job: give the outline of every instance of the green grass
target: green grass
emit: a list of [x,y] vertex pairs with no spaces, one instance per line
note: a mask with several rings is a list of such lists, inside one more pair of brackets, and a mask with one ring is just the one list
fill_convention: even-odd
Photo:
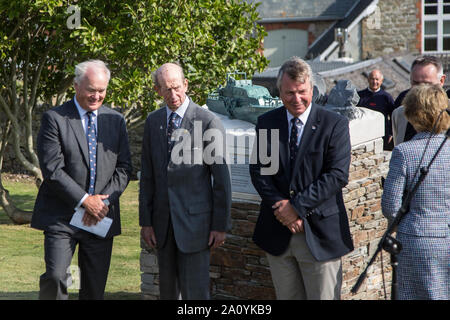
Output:
[[[16,300],[21,299],[38,299],[39,277],[45,270],[43,242],[44,238],[42,231],[33,229],[28,225],[17,226],[13,224],[0,206],[0,299]],[[122,234],[114,238],[114,243],[110,270],[105,295],[105,299],[141,299],[140,286],[140,272],[139,267],[140,245],[138,218],[138,181],[131,181],[121,198],[121,212]],[[5,188],[9,190],[12,197],[19,208],[26,210],[32,210],[37,192],[37,189],[33,183],[4,181]],[[77,290],[70,290],[70,299],[76,299],[78,295]],[[77,253],[72,260],[72,265],[77,265]]]

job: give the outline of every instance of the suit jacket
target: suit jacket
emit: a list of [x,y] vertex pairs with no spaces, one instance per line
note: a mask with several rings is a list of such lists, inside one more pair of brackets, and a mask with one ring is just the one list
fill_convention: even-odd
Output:
[[169,225],[169,217],[173,226],[175,239],[178,247],[182,252],[189,253],[196,252],[207,248],[210,231],[228,231],[231,224],[230,216],[231,206],[231,185],[228,167],[223,156],[218,158],[220,163],[193,162],[197,155],[209,145],[208,141],[201,141],[207,129],[218,129],[223,138],[223,149],[225,145],[225,132],[220,120],[209,111],[190,101],[189,105],[183,118],[179,132],[183,132],[193,139],[181,139],[175,143],[172,153],[181,148],[180,143],[183,144],[183,154],[191,155],[191,162],[177,164],[168,158],[167,143],[167,112],[165,107],[150,113],[146,121],[142,150],[142,165],[140,183],[139,210],[141,226],[152,226],[155,232],[158,248],[164,247]]
[[[258,159],[257,164],[250,164],[250,172],[253,184],[260,195],[262,199],[260,210],[253,237],[254,242],[264,250],[273,255],[280,255],[286,250],[292,235],[290,231],[275,218],[272,207],[275,202],[284,199],[289,199],[299,216],[303,220],[307,244],[313,256],[319,261],[329,260],[343,255],[354,249],[349,229],[347,213],[344,204],[341,190],[348,182],[348,174],[351,156],[351,149],[348,120],[335,112],[329,111],[313,103],[309,118],[304,126],[301,140],[294,167],[290,169],[289,152],[289,137],[287,116],[285,106],[266,113],[259,117],[256,127],[256,136],[254,152],[260,147],[259,134],[260,130],[267,129],[268,143],[266,149],[270,150],[272,143],[279,143],[279,160],[280,166],[278,172],[273,175],[261,175],[260,170],[262,166]],[[279,130],[279,141],[270,141],[271,130]]]
[[[86,136],[78,111],[73,100],[44,113],[37,139],[37,152],[44,180],[39,190],[34,208],[31,227],[44,230],[48,227],[60,222],[69,223],[75,208],[89,188],[89,157]],[[108,216],[114,220],[106,238],[121,234],[119,197],[125,189],[130,179],[132,167],[125,120],[121,114],[102,105],[98,110],[97,123],[97,167],[95,189],[95,194],[108,194],[110,203]]]
[[392,127],[394,146],[396,146],[404,141],[405,137],[406,129],[408,124],[408,120],[407,120],[405,115],[404,114],[404,106],[401,106],[397,108],[392,112]]
[[[398,232],[420,237],[427,237],[444,238],[450,236],[450,189],[449,185],[450,177],[449,163],[450,155],[450,143],[448,140],[431,166],[426,177],[417,190],[411,201],[408,213],[401,220],[398,227]],[[445,137],[443,134],[433,135],[430,140],[427,151],[421,165],[420,161],[429,137],[429,132],[419,132],[409,141],[401,144],[394,148],[389,167],[389,171],[385,181],[382,202],[383,214],[390,219],[396,216],[401,206],[405,188],[411,189],[417,182],[420,174],[415,174],[418,166],[424,167],[428,165]]]

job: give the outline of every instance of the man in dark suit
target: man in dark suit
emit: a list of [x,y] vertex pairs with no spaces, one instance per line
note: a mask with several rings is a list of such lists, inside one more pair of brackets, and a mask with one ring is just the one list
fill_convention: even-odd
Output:
[[[166,106],[149,114],[145,127],[142,151],[142,163],[139,204],[141,232],[142,237],[148,246],[157,249],[161,299],[178,299],[180,292],[183,299],[210,299],[209,282],[210,248],[216,248],[224,243],[226,232],[230,228],[231,192],[231,185],[228,167],[225,161],[225,131],[219,119],[212,113],[194,103],[186,94],[188,83],[180,66],[172,63],[166,63],[153,74],[155,89],[164,99]],[[211,155],[203,152],[207,150],[215,150]],[[214,139],[206,138],[211,135]]]
[[[273,110],[259,117],[256,127],[256,140],[253,152],[261,153],[260,148],[266,149],[261,154],[279,147],[279,169],[274,175],[265,175],[261,169],[268,166],[261,164],[260,159],[249,167],[252,181],[262,199],[260,210],[253,237],[254,242],[266,251],[276,292],[277,299],[339,299],[342,280],[341,257],[354,249],[341,189],[347,184],[351,153],[348,119],[334,112],[329,111],[311,102],[313,94],[313,78],[310,66],[300,58],[294,57],[284,63],[279,71],[277,83],[284,106]],[[267,130],[267,141],[260,140],[262,130]],[[279,138],[273,142],[271,137],[277,137],[276,132]]]
[[[78,262],[80,273],[79,299],[103,299],[110,262],[113,242],[113,237],[121,233],[120,220],[119,198],[129,182],[131,171],[131,160],[125,121],[122,115],[102,105],[110,77],[110,73],[104,62],[97,60],[91,60],[78,64],[75,68],[74,88],[76,93],[73,99],[44,113],[37,139],[37,151],[44,180],[39,190],[35,204],[31,227],[44,230],[45,238],[44,242],[46,271],[40,278],[40,299],[68,299],[69,266],[77,244],[79,245]],[[112,218],[111,227],[104,238],[78,228],[70,224],[74,211],[80,207],[84,208],[83,223],[87,226],[93,226],[106,217]]]

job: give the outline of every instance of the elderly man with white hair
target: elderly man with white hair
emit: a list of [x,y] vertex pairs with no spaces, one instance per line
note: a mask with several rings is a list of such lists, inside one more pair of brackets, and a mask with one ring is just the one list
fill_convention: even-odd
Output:
[[[44,180],[39,190],[35,204],[31,227],[44,231],[44,243],[46,270],[40,278],[39,299],[68,299],[68,288],[70,284],[70,264],[77,244],[79,248],[78,255],[78,264],[80,272],[79,299],[103,299],[110,262],[114,236],[121,233],[120,220],[119,197],[128,185],[132,167],[127,132],[124,117],[119,113],[103,105],[110,77],[110,72],[104,62],[97,60],[90,60],[79,64],[75,68],[74,88],[76,93],[73,99],[44,113],[37,139],[37,151]],[[83,229],[96,225],[107,217],[112,220],[109,231],[102,237]],[[70,223],[76,209],[84,210],[81,223],[76,226]]]

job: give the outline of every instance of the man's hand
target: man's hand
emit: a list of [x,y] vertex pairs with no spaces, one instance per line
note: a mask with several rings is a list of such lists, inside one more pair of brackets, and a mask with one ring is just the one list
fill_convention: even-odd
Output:
[[303,220],[299,217],[297,213],[293,207],[287,199],[285,199],[277,202],[271,207],[276,210],[274,210],[274,214],[279,222],[285,226],[293,233],[304,232]]
[[304,232],[304,229],[303,220],[299,218],[297,220],[291,223],[287,226],[289,230],[293,233]]
[[141,236],[142,238],[148,246],[154,249],[156,248],[156,238],[153,227],[149,226],[143,226],[141,229]]
[[283,199],[275,203],[272,207],[274,210],[274,214],[278,221],[283,224],[283,225],[288,227],[291,223],[295,222],[299,217],[297,213],[293,207],[287,199]]
[[83,223],[88,226],[97,224],[97,222],[101,221],[107,214],[110,208],[102,201],[109,197],[109,195],[90,195],[83,201],[82,205],[85,209],[85,213],[82,220]]
[[214,249],[224,244],[226,236],[226,232],[212,231],[210,233],[208,244],[211,248],[212,249]]

